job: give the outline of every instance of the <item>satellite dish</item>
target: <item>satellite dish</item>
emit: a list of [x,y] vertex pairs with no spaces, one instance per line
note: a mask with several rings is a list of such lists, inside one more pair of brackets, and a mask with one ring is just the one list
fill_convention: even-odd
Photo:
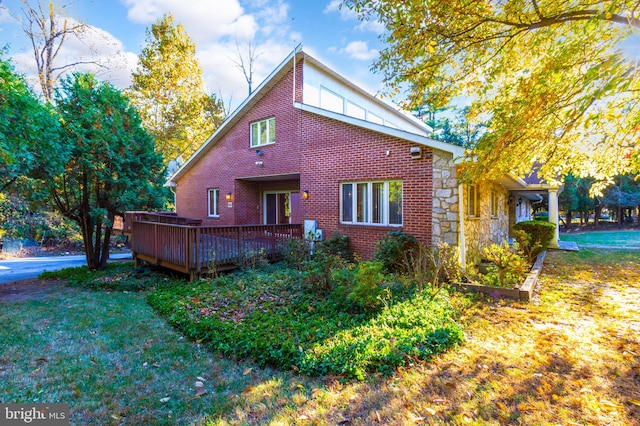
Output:
[[170,160],[167,166],[167,174],[170,176],[174,174],[179,168],[180,166],[176,160]]

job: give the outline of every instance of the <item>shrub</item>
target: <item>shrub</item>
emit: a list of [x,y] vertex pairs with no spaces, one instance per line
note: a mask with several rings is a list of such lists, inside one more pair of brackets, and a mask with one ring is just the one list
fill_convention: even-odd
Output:
[[[555,224],[549,222],[533,220],[535,221],[525,221],[515,224],[513,228],[515,236],[523,253],[527,256],[529,260],[532,260],[539,254],[547,248],[552,238],[555,231]],[[517,231],[524,231],[526,236],[520,232]]]
[[385,302],[390,299],[390,290],[384,286],[385,278],[383,271],[383,264],[379,262],[373,262],[365,261],[359,263],[355,271],[353,278],[353,286],[347,297],[349,301],[353,303],[364,311],[375,311],[382,307]]
[[317,250],[325,254],[339,256],[344,259],[348,261],[353,261],[353,256],[352,252],[349,247],[350,240],[349,236],[335,232],[330,239],[317,243]]
[[485,258],[492,263],[488,270],[487,274],[481,275],[481,279],[485,285],[489,285],[503,287],[515,287],[520,285],[524,280],[529,272],[530,263],[519,254],[517,244],[512,248],[506,242],[500,245],[496,244],[484,248],[483,253]]
[[406,262],[407,256],[412,255],[417,248],[419,243],[413,235],[400,231],[391,231],[384,236],[377,244],[374,259],[382,263],[385,271],[391,273],[401,273],[406,272],[407,263]]
[[419,243],[416,249],[406,254],[404,262],[405,264],[404,269],[409,277],[417,287],[418,289],[422,289],[425,283],[430,283],[437,286],[437,285],[454,281],[460,277],[461,271],[458,262],[456,249],[445,243],[437,243],[435,247],[428,247]]
[[288,239],[286,244],[283,248],[283,257],[289,266],[299,270],[303,269],[303,262],[309,260],[311,252],[308,240],[292,238],[293,239]]

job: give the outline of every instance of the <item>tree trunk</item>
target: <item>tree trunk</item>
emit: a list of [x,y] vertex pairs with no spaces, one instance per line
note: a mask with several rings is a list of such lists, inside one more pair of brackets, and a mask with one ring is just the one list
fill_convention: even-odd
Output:
[[602,205],[600,204],[596,206],[594,214],[594,228],[598,228],[600,218],[602,209]]
[[566,221],[565,226],[566,230],[569,230],[571,228],[572,218],[572,212],[571,210],[567,210],[566,217]]

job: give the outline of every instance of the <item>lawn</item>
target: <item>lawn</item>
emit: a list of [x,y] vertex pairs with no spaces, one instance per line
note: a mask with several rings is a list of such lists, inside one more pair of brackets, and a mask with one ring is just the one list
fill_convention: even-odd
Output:
[[[0,402],[68,402],[73,410],[73,424],[275,424],[363,425],[378,424],[490,425],[511,424],[601,424],[640,425],[640,253],[633,251],[582,250],[576,253],[551,252],[546,259],[539,298],[531,304],[485,298],[467,306],[460,319],[466,326],[464,343],[427,361],[415,360],[389,375],[371,376],[366,381],[346,380],[331,375],[315,379],[287,371],[259,367],[250,361],[235,361],[210,352],[200,343],[183,338],[146,304],[147,292],[97,291],[65,289],[44,299],[15,302],[0,302]],[[103,276],[102,282],[119,280]]]
[[580,245],[600,245],[617,246],[640,247],[640,231],[634,230],[626,230],[622,231],[599,231],[572,233],[564,233],[559,236],[562,241],[573,241]]

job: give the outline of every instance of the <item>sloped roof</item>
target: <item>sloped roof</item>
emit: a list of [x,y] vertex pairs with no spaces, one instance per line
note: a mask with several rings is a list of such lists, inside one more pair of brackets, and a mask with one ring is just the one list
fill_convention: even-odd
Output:
[[296,108],[374,131],[380,133],[389,135],[446,152],[451,153],[455,158],[462,157],[464,148],[448,143],[435,140],[427,136],[432,130],[429,126],[392,104],[376,97],[351,82],[322,63],[306,53],[298,45],[269,75],[225,120],[221,125],[171,177],[166,181],[165,186],[175,186],[175,182],[198,162],[218,141],[222,139],[227,132],[285,76],[294,66],[297,61],[303,60],[318,68],[353,91],[367,98],[368,102],[373,103],[398,119],[415,126],[416,133],[379,124],[338,113],[303,103],[295,102],[292,97],[292,103]]

